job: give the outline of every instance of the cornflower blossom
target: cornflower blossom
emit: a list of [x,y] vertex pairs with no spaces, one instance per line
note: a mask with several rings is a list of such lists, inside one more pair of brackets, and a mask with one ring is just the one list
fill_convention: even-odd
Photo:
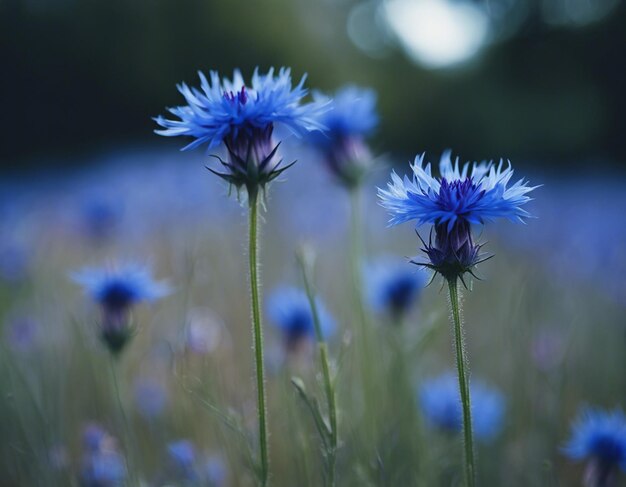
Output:
[[84,452],[82,462],[82,468],[80,476],[81,485],[87,487],[121,487],[124,483],[126,476],[126,469],[124,460],[117,447],[115,439],[109,436],[107,432],[97,425],[91,423],[85,430],[83,436]]
[[99,243],[107,240],[114,235],[115,231],[120,224],[121,216],[121,211],[119,207],[104,199],[92,198],[83,201],[81,218],[82,220],[82,228],[86,236],[95,243]]
[[608,487],[616,485],[619,468],[626,471],[626,417],[621,410],[606,411],[597,409],[584,409],[573,424],[570,439],[562,450],[565,455],[574,460],[587,460],[588,464],[585,472],[585,486],[592,487]]
[[119,354],[131,337],[134,329],[130,320],[130,313],[134,305],[143,302],[152,302],[168,294],[170,290],[165,283],[154,281],[147,269],[136,264],[128,264],[122,267],[101,269],[85,269],[72,275],[75,281],[83,286],[86,292],[101,307],[102,317],[100,333],[102,340],[113,354]]
[[[288,350],[295,350],[303,341],[316,339],[315,325],[309,299],[304,291],[293,287],[282,287],[276,289],[270,294],[267,305],[269,318],[281,332],[285,341]],[[323,338],[327,338],[332,335],[336,327],[335,321],[319,298],[315,299]]]
[[188,104],[168,109],[176,119],[170,119],[159,116],[154,119],[162,128],[154,131],[161,136],[188,136],[195,139],[181,150],[188,150],[204,145],[212,150],[223,144],[226,148],[229,156],[227,161],[218,158],[225,172],[210,170],[237,188],[246,187],[249,196],[254,195],[268,183],[276,178],[292,164],[283,165],[278,153],[279,144],[274,139],[274,126],[281,126],[300,137],[312,131],[325,128],[318,120],[321,113],[331,108],[329,101],[302,103],[308,92],[304,85],[306,75],[293,87],[290,69],[281,68],[277,75],[272,67],[266,74],[260,74],[257,68],[254,72],[250,84],[246,85],[240,71],[236,69],[232,80],[221,78],[217,72],[211,70],[209,79],[200,71],[200,89],[190,88],[185,82],[177,86]]
[[183,439],[172,442],[167,445],[167,451],[170,462],[176,477],[191,481],[197,479],[196,462],[196,450],[194,444],[188,440]]
[[13,350],[20,352],[27,352],[33,349],[36,344],[41,333],[41,327],[39,323],[33,319],[28,317],[20,317],[8,321],[5,325],[5,334],[8,343]]
[[154,378],[144,378],[136,382],[134,386],[134,396],[136,408],[143,418],[147,420],[152,420],[160,416],[168,405],[168,394],[165,385],[160,381]]
[[416,272],[406,266],[403,262],[388,258],[382,258],[365,267],[365,279],[368,298],[370,304],[374,311],[388,314],[396,321],[401,320],[417,300],[422,289],[429,280],[426,271],[420,270]]
[[[441,376],[425,381],[419,389],[419,403],[428,423],[444,431],[457,432],[461,431],[462,425],[462,407],[459,399],[457,377],[452,373],[447,373]],[[477,380],[471,383],[472,407],[472,412],[474,424],[474,433],[477,439],[486,442],[492,441],[501,432],[506,408],[506,401],[500,392]]]
[[462,278],[466,272],[474,275],[473,268],[479,263],[489,258],[480,253],[481,245],[475,244],[471,230],[471,224],[482,224],[500,218],[522,222],[531,215],[521,207],[532,199],[526,195],[537,187],[530,187],[523,178],[509,186],[513,171],[509,162],[506,166],[502,160],[496,165],[490,162],[459,165],[458,158],[452,164],[450,151],[446,151],[441,158],[439,179],[432,176],[430,162],[424,166],[424,154],[416,158],[412,167],[413,177],[400,178],[394,171],[386,189],[378,188],[380,203],[391,214],[390,225],[395,225],[409,221],[415,221],[417,227],[427,224],[433,225],[435,236],[434,244],[431,237],[428,243],[422,242],[429,261],[417,263],[440,273],[447,280]]
[[[315,132],[309,136],[309,141],[320,151],[327,166],[331,172],[344,186],[351,188],[358,186],[369,171],[373,162],[373,157],[367,144],[366,139],[377,127],[379,119],[376,109],[377,96],[374,90],[349,85],[342,88],[336,92],[333,98],[333,109],[320,114],[318,122],[327,128],[323,133]],[[331,100],[325,95],[316,91],[315,99],[321,102]]]
[[222,457],[218,455],[210,455],[205,459],[203,471],[204,473],[203,477],[206,481],[208,487],[222,487],[227,485],[228,477],[228,470]]

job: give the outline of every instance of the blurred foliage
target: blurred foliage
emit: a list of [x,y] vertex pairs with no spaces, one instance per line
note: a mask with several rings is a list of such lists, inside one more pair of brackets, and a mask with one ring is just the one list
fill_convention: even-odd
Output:
[[626,8],[622,3],[606,18],[581,28],[557,27],[542,22],[540,0],[526,0],[524,19],[513,36],[487,49],[479,58],[463,67],[441,71],[427,71],[415,65],[397,48],[381,59],[370,58],[352,44],[345,29],[350,10],[357,1],[253,0],[139,0],[131,2],[120,0],[5,0],[0,3],[0,55],[6,70],[0,79],[5,123],[0,138],[0,159],[4,169],[20,169],[43,159],[66,163],[72,153],[93,150],[106,145],[152,140],[152,117],[181,100],[174,88],[178,81],[196,82],[196,69],[229,71],[238,66],[248,73],[256,66],[292,66],[296,77],[308,71],[310,86],[330,90],[348,82],[374,86],[379,92],[383,123],[376,148],[405,158],[417,151],[452,147],[470,158],[507,156],[551,163],[604,159],[622,161],[626,146],[622,133],[626,99],[622,94],[625,82]]

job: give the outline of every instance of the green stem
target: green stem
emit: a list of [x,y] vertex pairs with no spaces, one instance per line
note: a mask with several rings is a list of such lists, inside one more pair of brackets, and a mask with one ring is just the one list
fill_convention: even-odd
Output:
[[351,190],[350,197],[351,195],[351,249],[350,256],[351,274],[353,285],[354,301],[357,309],[359,321],[362,328],[363,339],[366,339],[365,332],[367,318],[363,304],[361,276],[361,268],[363,257],[363,251],[362,242],[363,234],[361,216],[361,200],[359,187]]
[[258,238],[257,234],[258,220],[258,210],[259,204],[257,191],[249,191],[249,265],[250,277],[253,335],[257,388],[257,405],[259,428],[259,440],[261,463],[259,484],[263,487],[268,486],[269,466],[267,431],[265,381],[263,349],[263,333],[261,321],[259,290],[258,261]]
[[306,292],[312,313],[317,342],[320,354],[325,392],[330,425],[330,444],[327,452],[328,469],[328,486],[335,487],[336,454],[338,439],[336,408],[336,395],[330,371],[328,352],[328,348],[323,335],[315,295],[308,277],[307,268],[304,255],[300,255],[298,259],[300,263]]
[[463,339],[463,325],[461,316],[459,295],[457,278],[450,278],[448,281],[450,304],[454,330],[456,359],[458,374],[460,392],[462,404],[465,457],[465,475],[467,487],[474,487],[475,473],[473,445],[470,389],[469,391],[468,363],[465,354]]
[[[370,367],[372,354],[370,348],[369,331],[367,317],[363,301],[362,278],[363,250],[362,241],[363,233],[361,217],[361,200],[359,187],[351,189],[351,231],[350,268],[352,283],[353,300],[354,306],[357,312],[357,319],[361,344],[360,348],[362,353],[361,358],[364,383],[366,396],[373,397],[368,393],[372,390],[369,385],[373,376],[373,372]],[[366,405],[370,400],[366,399]]]
[[127,471],[132,483],[136,485],[140,485],[135,477],[135,473],[132,468],[130,458],[132,454],[131,435],[130,425],[124,409],[120,391],[117,369],[116,357],[112,355],[110,357],[110,364],[112,379],[114,387],[119,413],[122,419],[122,427],[124,431],[124,434],[126,450],[124,455]]

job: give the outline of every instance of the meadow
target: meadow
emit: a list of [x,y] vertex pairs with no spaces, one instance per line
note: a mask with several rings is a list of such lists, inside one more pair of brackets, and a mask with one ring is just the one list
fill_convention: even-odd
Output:
[[[248,280],[246,212],[226,183],[204,169],[208,159],[200,152],[179,153],[175,144],[130,149],[93,156],[89,169],[28,180],[5,180],[1,182],[0,309],[2,324],[0,363],[0,484],[4,486],[146,485],[217,486],[254,486],[258,439]],[[281,147],[285,159],[299,162],[269,185],[266,207],[261,210],[260,251],[271,486],[324,486],[328,476],[321,439],[310,407],[293,382],[318,401],[325,418],[324,380],[315,340],[289,341],[267,311],[273,291],[285,286],[304,288],[296,253],[315,254],[309,277],[335,328],[327,337],[337,405],[336,483],[342,486],[462,485],[462,435],[438,427],[424,412],[423,385],[455,369],[445,286],[440,276],[427,285],[430,275],[407,261],[421,254],[421,244],[409,226],[387,228],[388,215],[377,202],[376,188],[385,186],[392,163],[401,175],[410,169],[403,162],[382,156],[354,202],[320,162],[318,154],[291,137]],[[484,228],[479,237],[494,258],[480,264],[471,290],[462,289],[467,349],[472,381],[481,381],[498,392],[502,415],[489,438],[476,440],[477,484],[499,486],[579,486],[585,462],[573,462],[562,451],[579,410],[586,405],[610,409],[623,406],[626,377],[624,314],[626,295],[623,213],[626,201],[619,179],[593,174],[583,180],[558,178],[547,172],[529,175],[537,188],[527,209],[534,216],[524,225],[501,223]],[[132,312],[133,335],[120,354],[113,357],[100,338],[100,309],[71,277],[82,268],[137,261],[149,267],[158,281],[166,281],[169,293],[152,304],[137,306]],[[371,265],[384,259],[426,277],[401,320],[382,310],[369,290]],[[93,464],[93,437],[106,454]],[[360,295],[355,297],[353,264],[359,267]],[[520,173],[530,166],[513,160]],[[361,221],[351,226],[355,210]]]

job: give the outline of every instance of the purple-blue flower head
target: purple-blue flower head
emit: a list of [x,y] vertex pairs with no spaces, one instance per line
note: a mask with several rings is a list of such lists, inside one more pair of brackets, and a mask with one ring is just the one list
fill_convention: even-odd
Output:
[[217,455],[211,455],[206,460],[204,464],[204,477],[208,487],[222,487],[227,484],[228,476],[228,471],[225,463],[221,456]]
[[150,420],[154,419],[161,415],[167,405],[168,399],[167,389],[162,382],[154,378],[145,378],[136,382],[134,389],[135,403],[138,411],[145,419]]
[[593,475],[606,478],[610,477],[618,467],[626,471],[626,415],[620,410],[607,411],[596,409],[584,409],[573,423],[571,437],[562,450],[568,457],[574,460],[589,460],[593,468]]
[[275,76],[273,67],[264,75],[255,70],[250,84],[246,85],[240,71],[236,70],[232,80],[222,78],[213,70],[208,79],[200,72],[200,89],[191,88],[184,82],[177,87],[188,104],[168,109],[175,119],[170,119],[159,116],[154,119],[163,128],[155,131],[162,136],[188,136],[196,139],[182,149],[189,150],[205,144],[210,149],[224,144],[228,150],[230,160],[221,162],[227,172],[218,174],[236,187],[246,186],[248,190],[256,190],[277,177],[287,166],[282,166],[277,153],[278,146],[272,138],[275,125],[283,126],[297,136],[301,136],[311,131],[324,129],[323,125],[318,121],[319,115],[330,108],[328,102],[301,103],[309,92],[304,86],[306,76],[302,77],[299,83],[293,87],[290,69],[281,68]]
[[88,295],[105,309],[114,312],[121,312],[140,302],[151,302],[165,296],[169,293],[169,288],[165,283],[155,281],[147,268],[137,264],[132,263],[118,267],[96,268],[88,268],[73,274],[73,279],[83,286]]
[[510,185],[513,172],[510,163],[505,166],[502,160],[497,166],[490,162],[459,165],[458,158],[453,164],[450,157],[451,153],[447,151],[441,157],[439,179],[432,176],[430,162],[424,166],[424,155],[418,156],[412,166],[413,178],[401,178],[393,171],[386,189],[378,188],[380,203],[391,215],[390,224],[394,225],[414,220],[417,227],[426,224],[433,224],[436,238],[435,243],[424,244],[430,263],[422,264],[433,269],[448,279],[461,276],[482,260],[479,252],[480,246],[473,243],[471,232],[471,224],[480,224],[500,218],[523,222],[530,215],[521,207],[531,200],[528,193],[535,189],[522,178]]
[[92,197],[83,201],[82,214],[82,225],[87,237],[97,243],[109,239],[114,233],[120,222],[121,213],[120,208],[111,202],[105,199]]
[[85,487],[120,487],[124,485],[126,474],[125,464],[122,456],[116,450],[104,450],[94,454],[86,455],[83,459],[83,467],[81,475],[81,485]]
[[168,294],[170,288],[163,282],[158,282],[153,279],[148,269],[136,264],[127,264],[123,266],[97,269],[85,269],[72,275],[75,281],[83,286],[86,292],[94,301],[100,305],[102,312],[101,335],[104,342],[112,353],[117,354],[122,350],[132,335],[132,331],[129,321],[129,314],[132,306],[144,301],[152,302]]
[[101,448],[108,435],[102,427],[96,423],[90,423],[85,426],[83,432],[82,439],[84,448],[89,452],[93,453],[99,451]]
[[[336,92],[332,101],[332,110],[322,113],[319,118],[319,122],[327,129],[323,132],[313,132],[309,137],[310,142],[320,150],[327,165],[333,174],[347,187],[353,187],[359,183],[367,173],[373,159],[365,140],[374,130],[378,126],[379,119],[376,109],[377,96],[373,90],[352,86],[345,86]],[[313,95],[320,102],[330,102],[330,98],[318,92]]]
[[536,188],[528,186],[523,178],[508,186],[514,173],[509,162],[505,167],[503,160],[497,166],[490,162],[475,163],[471,166],[467,163],[460,167],[458,159],[452,164],[450,151],[445,151],[440,162],[440,179],[432,176],[430,162],[424,166],[424,154],[416,158],[411,168],[413,172],[412,180],[406,176],[402,179],[392,171],[392,181],[388,183],[387,190],[379,188],[378,192],[381,204],[391,215],[390,224],[395,225],[412,220],[416,220],[416,227],[430,222],[435,225],[446,224],[450,232],[457,221],[462,221],[472,224],[480,224],[500,218],[523,222],[530,215],[521,207],[531,199],[527,194]]
[[[438,428],[456,433],[462,430],[462,408],[459,395],[457,377],[452,373],[447,373],[436,378],[427,380],[419,387],[419,402],[427,421]],[[470,388],[471,392],[473,424],[474,434],[477,439],[485,442],[489,442],[498,436],[502,428],[506,406],[505,399],[501,393],[480,381],[472,381]]]
[[86,426],[83,435],[84,452],[82,461],[81,480],[81,485],[88,487],[117,487],[123,485],[126,475],[126,471],[124,459],[118,451],[116,441],[103,429],[98,425],[93,423]]
[[[315,340],[316,336],[313,316],[308,298],[305,292],[293,287],[282,287],[274,290],[268,298],[267,309],[270,320],[279,328],[283,335],[288,348],[292,349],[298,345],[301,341],[306,339]],[[325,339],[332,335],[336,328],[336,323],[320,299],[316,297],[316,303],[322,334]]]
[[[367,137],[375,130],[379,122],[379,118],[376,110],[377,96],[375,90],[349,85],[338,90],[332,97],[332,109],[320,114],[318,118],[319,124],[326,128],[324,132],[311,134],[318,145],[332,145],[339,139],[351,137]],[[322,103],[331,103],[331,98],[319,92],[314,92],[315,99]]]
[[380,313],[388,313],[395,319],[401,319],[410,309],[417,299],[421,290],[429,280],[426,271],[409,267],[403,262],[390,258],[382,258],[365,268],[365,278],[369,302],[374,310]]
[[167,445],[167,451],[171,464],[178,475],[186,479],[192,479],[196,477],[195,465],[196,459],[196,450],[194,445],[191,441],[184,439],[172,442]]

